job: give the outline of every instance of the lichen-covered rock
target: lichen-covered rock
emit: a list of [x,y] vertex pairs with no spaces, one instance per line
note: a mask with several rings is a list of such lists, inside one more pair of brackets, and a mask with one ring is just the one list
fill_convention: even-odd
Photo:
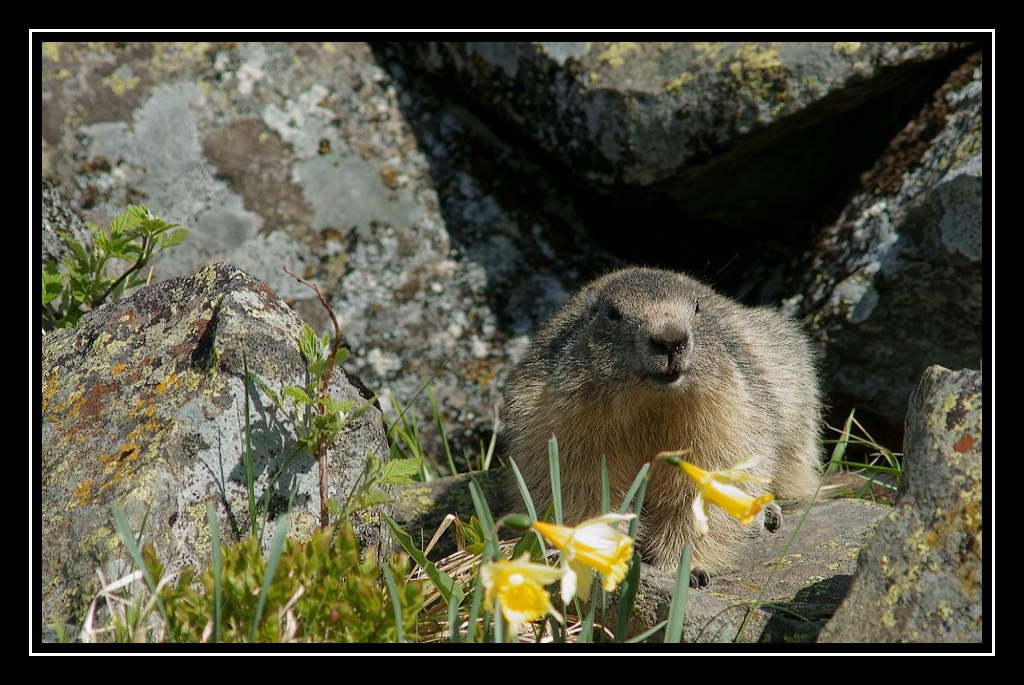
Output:
[[877,525],[873,536],[861,552],[849,594],[819,636],[819,642],[927,642],[982,643],[984,620],[983,522],[984,516],[983,468],[982,373],[971,370],[952,371],[934,365],[925,372],[910,401],[904,450],[904,471],[894,511]]
[[[824,194],[843,186],[878,151],[870,149],[886,120],[893,120],[910,101],[947,58],[970,46],[965,42],[648,42],[405,42],[388,44],[410,66],[442,77],[489,110],[497,112],[589,186],[619,196],[641,189],[668,198],[681,214],[695,221],[710,221],[737,231],[750,225],[762,229],[801,216],[812,216]],[[666,226],[633,227],[630,235],[657,239],[665,235]]]
[[801,313],[808,318],[811,332],[822,342],[831,402],[838,415],[845,416],[854,406],[861,418],[873,417],[869,423],[902,429],[907,400],[925,367],[934,363],[951,368],[981,368],[984,348],[984,292],[991,270],[982,248],[986,239],[983,146],[983,65],[980,52],[953,73],[915,120],[896,138],[865,180],[865,190],[852,199],[840,220],[822,232],[810,266],[801,278]]
[[[689,589],[683,631],[684,642],[798,643],[812,641],[831,617],[846,595],[861,546],[870,538],[874,524],[888,512],[887,506],[855,499],[833,499],[796,507],[786,515],[786,523],[783,529],[748,539],[743,555],[735,571],[714,578],[707,589]],[[643,633],[667,619],[674,592],[675,579],[670,575],[645,565],[640,579],[638,601],[631,617],[629,632],[633,635]],[[659,641],[664,634],[659,633],[654,640]]]
[[[211,560],[207,506],[216,512],[222,544],[230,544],[251,530],[244,460],[247,411],[251,438],[256,499],[261,502],[258,518],[264,546],[268,545],[276,518],[290,510],[291,534],[305,540],[320,523],[319,471],[313,456],[297,449],[291,425],[256,386],[249,383],[249,406],[245,400],[244,365],[273,389],[306,383],[305,368],[298,344],[302,323],[266,285],[229,265],[217,262],[191,277],[172,279],[140,290],[131,297],[101,307],[83,317],[77,327],[50,332],[42,339],[41,528],[42,617],[80,626],[82,611],[100,586],[97,569],[110,581],[121,577],[128,568],[128,556],[115,531],[110,506],[122,507],[134,532],[153,545],[170,573],[188,564],[200,570]],[[328,452],[329,497],[345,499],[360,476],[369,451],[385,461],[389,454],[380,410],[374,407],[344,430],[340,443]],[[355,519],[361,543],[391,549],[390,530],[372,509]],[[329,391],[336,399],[362,406],[370,396],[358,381],[337,367]]]
[[490,440],[507,361],[514,361],[534,323],[558,307],[566,295],[611,261],[584,238],[570,199],[549,183],[547,169],[541,164],[511,172],[522,151],[498,139],[469,111],[448,101],[438,89],[381,61],[366,42],[242,42],[216,43],[44,43],[41,55],[43,175],[59,183],[71,207],[103,226],[128,203],[144,202],[157,216],[190,229],[189,239],[155,259],[155,279],[189,275],[214,260],[228,261],[264,282],[319,332],[332,325],[316,297],[281,268],[317,283],[336,313],[353,355],[347,365],[379,394],[386,417],[417,422],[428,454],[447,465],[424,385],[429,383],[458,464]]

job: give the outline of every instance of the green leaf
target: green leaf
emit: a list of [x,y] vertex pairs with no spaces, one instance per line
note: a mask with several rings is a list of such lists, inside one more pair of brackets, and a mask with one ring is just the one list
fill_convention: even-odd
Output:
[[385,578],[392,604],[394,615],[396,635],[395,643],[404,643],[405,641],[403,626],[403,614],[400,600],[400,596],[394,576],[389,567],[385,565],[382,569]]
[[348,359],[350,355],[350,350],[345,347],[339,347],[335,359],[335,363],[338,365],[344,364]]
[[178,229],[161,235],[156,238],[157,245],[162,249],[173,247],[183,242],[189,235],[190,230],[183,228]]
[[392,459],[384,465],[382,474],[381,483],[391,485],[402,485],[415,482],[422,466],[422,459],[418,458],[407,458],[405,459]]
[[304,406],[313,405],[313,398],[305,389],[298,386],[284,386],[282,389],[283,396],[292,398],[295,403]]
[[463,589],[446,573],[438,568],[434,562],[429,561],[422,551],[418,549],[410,536],[389,516],[384,512],[380,513],[391,528],[402,547],[419,566],[438,589],[446,603],[454,600],[457,604],[461,604],[465,596]]
[[665,643],[680,643],[682,636],[682,632],[688,595],[692,552],[691,547],[688,543],[684,548],[678,566],[675,587],[670,605],[665,639]]
[[563,523],[562,512],[561,489],[559,457],[558,443],[556,438],[553,434],[548,443],[549,468],[552,490],[552,502],[554,510],[554,522],[560,525]]
[[56,264],[51,262],[45,266],[42,275],[42,305],[47,304],[61,295],[63,291],[64,278],[59,272]]
[[[73,254],[71,258],[80,264],[89,262],[89,255],[85,248],[82,244],[75,240],[71,234],[66,232],[58,232],[61,238]],[[101,230],[97,225],[86,222],[87,228],[94,232]]]
[[466,551],[470,553],[483,556],[486,552],[488,540],[487,536],[484,531],[482,523],[477,517],[472,516],[467,524],[456,518],[455,522],[460,533],[463,537]]
[[625,578],[620,585],[619,610],[615,642],[622,642],[627,630],[628,622],[635,604],[635,599],[639,583],[641,563],[640,554],[634,553],[632,562]]

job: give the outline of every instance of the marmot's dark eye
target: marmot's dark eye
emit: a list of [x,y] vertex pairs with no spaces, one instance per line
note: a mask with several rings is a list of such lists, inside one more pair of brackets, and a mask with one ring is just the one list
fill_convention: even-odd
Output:
[[695,300],[694,309],[694,315],[696,315],[700,310],[699,303],[700,302]]
[[618,308],[613,305],[608,305],[605,311],[607,318],[613,321],[617,321],[622,319],[622,315]]

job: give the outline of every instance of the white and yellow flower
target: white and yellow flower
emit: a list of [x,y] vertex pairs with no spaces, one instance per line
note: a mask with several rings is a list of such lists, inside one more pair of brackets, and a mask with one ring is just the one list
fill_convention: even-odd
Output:
[[561,621],[562,617],[552,605],[549,591],[543,587],[562,578],[563,570],[531,562],[527,553],[514,560],[501,560],[484,564],[480,570],[480,578],[485,590],[485,605],[493,607],[496,601],[501,612],[510,625],[510,637],[517,635],[521,625],[540,619],[549,614]]
[[764,506],[773,501],[774,497],[770,492],[755,498],[738,487],[737,483],[752,482],[767,485],[771,480],[746,472],[758,463],[759,459],[753,458],[741,463],[730,469],[718,471],[708,471],[680,458],[678,453],[663,453],[669,462],[680,467],[687,476],[698,486],[699,492],[693,503],[693,511],[697,521],[699,532],[703,535],[708,533],[708,510],[711,504],[717,505],[742,524],[749,525]]
[[633,554],[633,539],[617,530],[614,524],[634,518],[635,514],[606,514],[601,516],[589,519],[574,527],[539,521],[532,523],[531,528],[540,534],[560,552],[562,569],[562,598],[567,604],[576,593],[584,600],[589,599],[593,570],[601,575],[604,582],[603,586],[606,591],[614,591],[624,578]]

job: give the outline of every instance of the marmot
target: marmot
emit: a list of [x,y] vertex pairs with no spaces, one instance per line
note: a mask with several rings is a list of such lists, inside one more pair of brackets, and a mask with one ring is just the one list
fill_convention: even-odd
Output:
[[[551,500],[547,443],[553,434],[558,441],[564,522],[571,525],[601,512],[601,455],[606,457],[614,511],[643,465],[653,461],[636,542],[645,562],[674,573],[686,542],[692,544],[693,583],[705,585],[711,575],[731,569],[742,540],[766,523],[763,514],[750,532],[716,506],[711,506],[708,535],[697,535],[692,504],[698,490],[679,468],[655,459],[658,452],[691,449],[686,459],[707,470],[725,470],[758,455],[760,462],[750,473],[772,479],[768,486],[745,482],[741,487],[756,496],[770,491],[781,500],[808,500],[819,484],[821,464],[821,395],[813,349],[798,324],[773,308],[742,306],[688,275],[666,270],[634,267],[615,271],[590,282],[539,328],[523,360],[509,375],[505,389],[504,429],[508,452],[522,473],[534,503],[541,509]],[[771,504],[767,524],[772,530],[780,522],[778,505]],[[514,501],[522,501],[513,479]]]

